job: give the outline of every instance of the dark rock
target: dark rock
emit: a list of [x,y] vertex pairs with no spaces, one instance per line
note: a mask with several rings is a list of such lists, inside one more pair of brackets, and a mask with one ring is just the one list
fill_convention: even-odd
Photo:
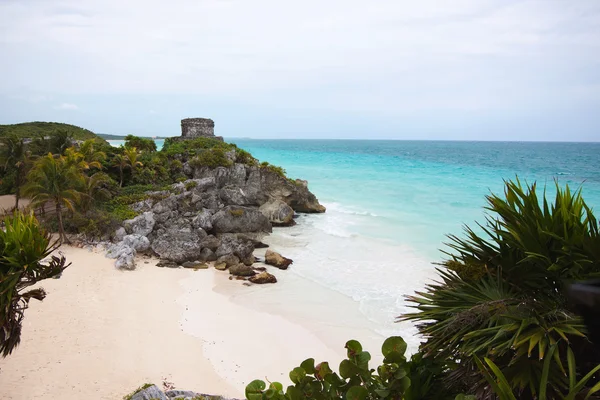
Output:
[[247,265],[251,265],[254,261],[253,253],[254,247],[251,241],[243,239],[239,239],[234,235],[225,234],[221,236],[221,244],[218,248],[216,252],[217,257],[219,257],[228,254],[233,254],[237,256],[243,263]]
[[238,276],[243,276],[243,277],[256,275],[255,274],[257,273],[252,269],[252,267],[242,264],[238,264],[229,267],[229,271],[231,275]]
[[218,233],[241,232],[272,232],[272,228],[270,223],[266,217],[259,211],[253,208],[234,206],[228,206],[213,215],[211,220],[214,232]]
[[266,271],[266,268],[264,267],[254,267],[252,268],[256,271],[263,272],[261,271]]
[[211,249],[207,248],[202,248],[201,253],[200,260],[205,261],[215,261],[217,260],[217,256],[216,255]]
[[231,267],[237,265],[240,261],[238,257],[232,254],[228,254],[220,257],[216,260],[215,265],[218,264],[225,263],[227,267]]
[[219,196],[223,203],[227,205],[249,205],[251,204],[245,196],[244,192],[241,187],[233,185],[228,185],[219,190]]
[[208,269],[208,265],[206,263],[198,261],[187,261],[182,264],[182,267],[186,268],[201,269]]
[[249,278],[249,281],[256,284],[276,283],[277,281],[276,277],[273,275],[265,271],[258,274]]
[[227,268],[227,264],[225,262],[219,263],[218,262],[214,264],[215,269],[223,271],[224,270]]
[[259,211],[265,215],[269,220],[273,226],[290,226],[295,225],[294,216],[294,210],[286,203],[281,200],[275,199],[271,199],[271,200],[259,207]]
[[179,267],[179,263],[174,262],[169,260],[161,260],[155,265],[158,267],[177,268]]
[[201,243],[202,248],[207,248],[211,250],[216,251],[219,247],[221,244],[221,240],[212,235],[209,235],[203,239]]
[[290,259],[282,256],[278,253],[274,252],[268,249],[265,254],[265,263],[276,267],[285,270],[294,262]]
[[158,232],[152,243],[152,250],[160,256],[161,258],[181,263],[181,262],[197,260],[201,258],[201,240],[205,238],[206,234],[203,230],[186,228],[178,229],[174,229],[162,230]]

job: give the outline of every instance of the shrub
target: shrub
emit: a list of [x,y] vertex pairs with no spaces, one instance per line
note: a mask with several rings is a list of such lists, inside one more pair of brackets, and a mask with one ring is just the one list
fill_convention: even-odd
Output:
[[287,179],[286,176],[286,171],[281,167],[272,165],[267,162],[261,162],[260,167],[276,174],[283,178]]
[[185,189],[188,191],[198,186],[196,181],[190,181],[185,184]]
[[236,151],[236,162],[244,164],[251,166],[254,166],[258,164],[258,161],[248,152],[242,149],[237,148]]
[[261,380],[253,380],[246,388],[246,399],[251,400],[274,399],[298,400],[307,398],[322,399],[365,399],[369,398],[388,399],[402,399],[405,392],[410,386],[411,381],[407,374],[407,362],[404,354],[407,346],[402,337],[390,337],[383,342],[382,353],[384,357],[383,364],[374,369],[369,369],[370,354],[362,349],[361,343],[351,340],[346,343],[347,357],[340,363],[339,374],[333,371],[327,362],[322,362],[315,366],[315,360],[311,358],[306,360],[290,372],[289,376],[293,384],[284,391],[281,382],[271,382],[267,390],[265,382]]
[[20,342],[21,329],[25,311],[31,299],[43,300],[46,294],[42,287],[26,291],[27,288],[45,279],[56,276],[69,266],[64,257],[52,256],[49,262],[41,262],[58,248],[58,242],[52,242],[50,234],[41,226],[33,214],[25,214],[18,212],[4,220],[5,229],[0,229],[0,352],[4,358],[9,355]]
[[156,144],[154,140],[149,138],[144,138],[132,135],[127,135],[125,138],[125,148],[136,148],[143,152],[155,152],[157,149]]
[[165,141],[160,153],[170,157],[184,154],[191,155],[199,153],[203,150],[219,148],[227,151],[238,148],[234,144],[230,144],[217,139],[209,138],[199,138],[183,140],[176,138],[167,138]]
[[226,157],[225,153],[226,151],[222,148],[212,148],[201,152],[196,156],[189,161],[189,164],[193,167],[206,167],[215,168],[220,166],[227,167],[231,166],[232,162]]

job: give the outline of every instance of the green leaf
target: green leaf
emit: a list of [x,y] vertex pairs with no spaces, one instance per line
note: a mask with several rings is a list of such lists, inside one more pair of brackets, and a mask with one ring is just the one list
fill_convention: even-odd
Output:
[[308,358],[310,359],[307,359],[300,364],[300,367],[303,368],[307,375],[308,374],[314,374],[315,370],[315,368],[314,364],[315,360],[312,358]]
[[254,380],[246,386],[245,393],[247,400],[261,400],[262,398],[263,391],[266,387],[265,381],[259,380]]
[[345,360],[342,360],[339,367],[339,371],[342,378],[347,379],[357,375],[360,371],[358,367],[348,359],[343,359]]
[[397,336],[393,336],[386,339],[382,346],[382,355],[386,358],[393,353],[397,353],[402,356],[403,356],[407,348],[407,344],[401,337]]
[[322,380],[328,375],[332,374],[333,372],[329,366],[328,362],[322,362],[316,366],[315,370],[318,378]]
[[353,386],[347,391],[346,395],[346,399],[349,400],[364,400],[368,397],[368,393],[367,389],[361,386]]
[[[298,388],[294,386],[289,386],[286,392],[286,396],[291,400],[304,400],[304,396],[301,390]],[[248,400],[252,400],[250,399],[248,398]]]
[[306,373],[304,369],[300,367],[295,367],[289,374],[290,379],[292,382],[296,384],[300,384],[303,379],[306,375]]
[[358,341],[354,340],[350,340],[346,343],[345,347],[347,350],[348,357],[352,357],[353,356],[357,353],[362,352],[362,347],[360,343]]

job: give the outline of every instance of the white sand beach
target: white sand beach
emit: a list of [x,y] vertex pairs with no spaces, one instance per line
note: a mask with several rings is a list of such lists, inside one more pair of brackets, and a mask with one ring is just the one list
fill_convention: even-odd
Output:
[[[0,195],[0,216],[4,215],[8,212],[14,208],[15,202],[15,195]],[[29,205],[29,199],[23,198],[19,202],[19,209],[23,209]]]
[[245,385],[253,379],[281,380],[286,385],[288,372],[306,358],[312,357],[337,364],[345,354],[344,343],[351,338],[360,340],[373,356],[378,356],[383,337],[369,329],[369,321],[359,312],[357,303],[342,295],[296,276],[289,271],[270,270],[279,280],[278,284],[246,286],[240,281],[230,280],[227,273],[214,270],[165,269],[155,267],[156,259],[139,259],[137,271],[119,272],[103,254],[63,245],[62,252],[72,264],[60,279],[43,281],[49,296],[42,302],[32,301],[25,318],[21,345],[7,359],[0,359],[0,385],[3,399],[78,399],[84,396],[99,399],[119,399],[143,383],[150,382],[160,385],[166,380],[178,388],[242,398]]

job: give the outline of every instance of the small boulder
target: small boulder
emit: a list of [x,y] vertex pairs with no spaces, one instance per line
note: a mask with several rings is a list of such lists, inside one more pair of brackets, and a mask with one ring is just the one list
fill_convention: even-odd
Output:
[[213,251],[216,251],[221,244],[221,240],[212,235],[208,235],[208,236],[204,238],[201,242],[202,249],[203,248],[207,248]]
[[208,269],[208,265],[205,263],[198,261],[187,261],[182,264],[182,267],[186,268],[199,269]]
[[265,263],[276,267],[283,270],[287,269],[293,262],[291,259],[281,256],[280,254],[270,250],[267,250],[265,254]]
[[155,265],[158,267],[174,268],[178,268],[179,266],[179,264],[175,262],[168,260],[161,260]]
[[232,254],[228,254],[220,257],[216,260],[216,264],[218,264],[225,263],[227,267],[231,267],[237,265],[240,261],[238,257]]
[[136,250],[136,252],[141,253],[147,252],[150,248],[150,242],[147,237],[136,234],[132,234],[130,235],[126,235],[123,239],[123,243],[132,248]]
[[294,210],[286,203],[280,200],[276,199],[272,199],[262,205],[259,209],[260,212],[267,217],[273,226],[290,226],[295,225],[294,216]]
[[143,236],[146,236],[151,233],[154,227],[155,223],[154,214],[151,212],[146,212],[132,219],[123,222],[126,232],[130,234],[135,234]]
[[196,228],[200,228],[207,232],[211,231],[212,229],[211,216],[212,218],[213,212],[210,210],[205,208],[200,212],[196,216],[192,221],[192,225]]
[[201,256],[201,241],[207,234],[201,229],[182,228],[178,229],[173,228],[159,231],[152,243],[152,250],[158,254],[161,258],[171,260],[180,263],[192,260],[198,260]]
[[243,263],[247,265],[251,265],[254,261],[253,250],[254,252],[254,247],[251,241],[243,239],[238,238],[234,235],[224,234],[221,238],[221,243],[216,252],[217,257],[229,254],[233,254],[239,258]]
[[223,262],[221,263],[215,263],[214,268],[215,266],[215,269],[223,271],[224,270],[227,268],[227,264]]
[[230,274],[236,276],[240,276],[244,277],[249,276],[254,276],[256,273],[251,267],[240,263],[240,264],[235,265],[229,267]]
[[123,248],[116,260],[115,265],[116,269],[134,270],[136,266],[135,261],[135,257],[136,253],[135,249],[127,246]]
[[115,231],[114,236],[114,240],[115,242],[119,242],[123,240],[123,239],[127,234],[127,233],[125,229],[126,228],[120,227]]
[[276,283],[277,281],[276,277],[274,275],[270,274],[267,272],[262,272],[258,274],[249,278],[249,281],[256,284]]

